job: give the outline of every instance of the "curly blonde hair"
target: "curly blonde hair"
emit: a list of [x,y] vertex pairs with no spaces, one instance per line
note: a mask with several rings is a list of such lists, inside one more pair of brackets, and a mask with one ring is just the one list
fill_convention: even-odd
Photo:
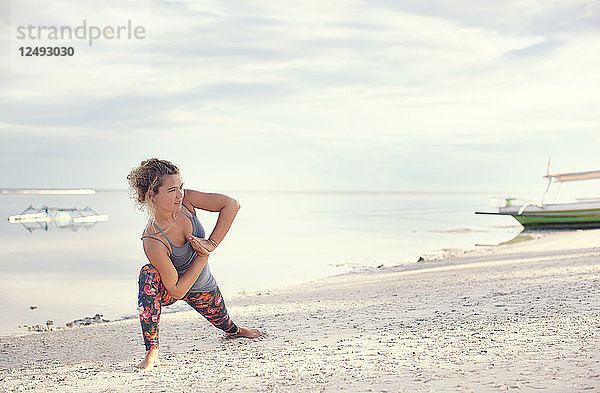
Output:
[[158,189],[163,183],[163,176],[168,175],[180,174],[178,167],[171,162],[166,160],[161,160],[157,158],[151,158],[142,161],[139,166],[131,170],[127,177],[129,184],[129,193],[131,197],[136,203],[141,210],[146,210],[149,215],[152,215],[154,211],[154,206],[150,197],[150,191],[154,194],[158,193]]

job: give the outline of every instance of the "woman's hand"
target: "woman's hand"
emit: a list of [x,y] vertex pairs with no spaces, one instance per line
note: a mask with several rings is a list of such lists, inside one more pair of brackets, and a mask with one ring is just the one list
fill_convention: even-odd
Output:
[[195,236],[190,233],[187,233],[186,236],[192,247],[199,255],[204,256],[209,256],[210,252],[214,250],[214,245],[210,242],[204,239]]

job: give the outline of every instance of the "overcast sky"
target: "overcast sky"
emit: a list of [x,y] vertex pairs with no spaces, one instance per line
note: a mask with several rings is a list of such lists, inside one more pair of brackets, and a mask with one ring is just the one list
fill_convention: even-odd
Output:
[[[0,187],[73,187],[126,188],[126,173],[143,159],[155,156],[171,160],[180,166],[186,185],[202,190],[469,190],[542,190],[548,156],[555,171],[600,170],[600,2],[595,0],[544,1],[390,0],[348,1],[207,1],[187,0],[51,1],[15,0],[3,3],[4,61],[0,63],[0,142],[2,147]],[[126,25],[128,20],[145,28],[144,40],[99,40],[90,46],[84,41],[25,41],[16,39],[18,25],[79,26],[83,20],[98,26]],[[21,58],[17,47],[37,45],[74,45],[77,54],[69,58]]]

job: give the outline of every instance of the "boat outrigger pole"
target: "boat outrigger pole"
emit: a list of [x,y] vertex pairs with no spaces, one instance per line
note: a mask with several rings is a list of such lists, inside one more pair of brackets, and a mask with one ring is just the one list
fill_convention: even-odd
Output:
[[550,179],[556,182],[564,182],[573,181],[588,180],[600,178],[600,170],[592,171],[571,173],[551,174],[543,176]]

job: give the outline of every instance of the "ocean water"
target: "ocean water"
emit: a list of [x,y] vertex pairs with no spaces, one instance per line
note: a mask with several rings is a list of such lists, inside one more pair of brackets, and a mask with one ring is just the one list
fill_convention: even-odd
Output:
[[[211,270],[226,298],[285,286],[327,276],[363,269],[414,263],[423,255],[439,252],[446,248],[473,249],[482,244],[495,244],[515,237],[523,228],[510,217],[475,215],[475,210],[489,210],[488,200],[498,194],[479,193],[287,192],[221,192],[237,199],[242,206],[228,234],[209,260]],[[42,324],[51,319],[59,327],[70,321],[99,313],[111,320],[137,316],[137,279],[140,267],[147,262],[139,239],[147,218],[134,207],[126,191],[100,191],[92,195],[0,195],[0,323],[0,335],[27,332],[18,325]],[[8,223],[8,216],[21,213],[28,205],[83,208],[89,206],[99,213],[109,215],[109,221],[78,228],[27,229],[24,225]],[[215,225],[219,213],[198,211],[198,216],[208,236]],[[187,309],[185,302],[177,302],[173,309]]]

